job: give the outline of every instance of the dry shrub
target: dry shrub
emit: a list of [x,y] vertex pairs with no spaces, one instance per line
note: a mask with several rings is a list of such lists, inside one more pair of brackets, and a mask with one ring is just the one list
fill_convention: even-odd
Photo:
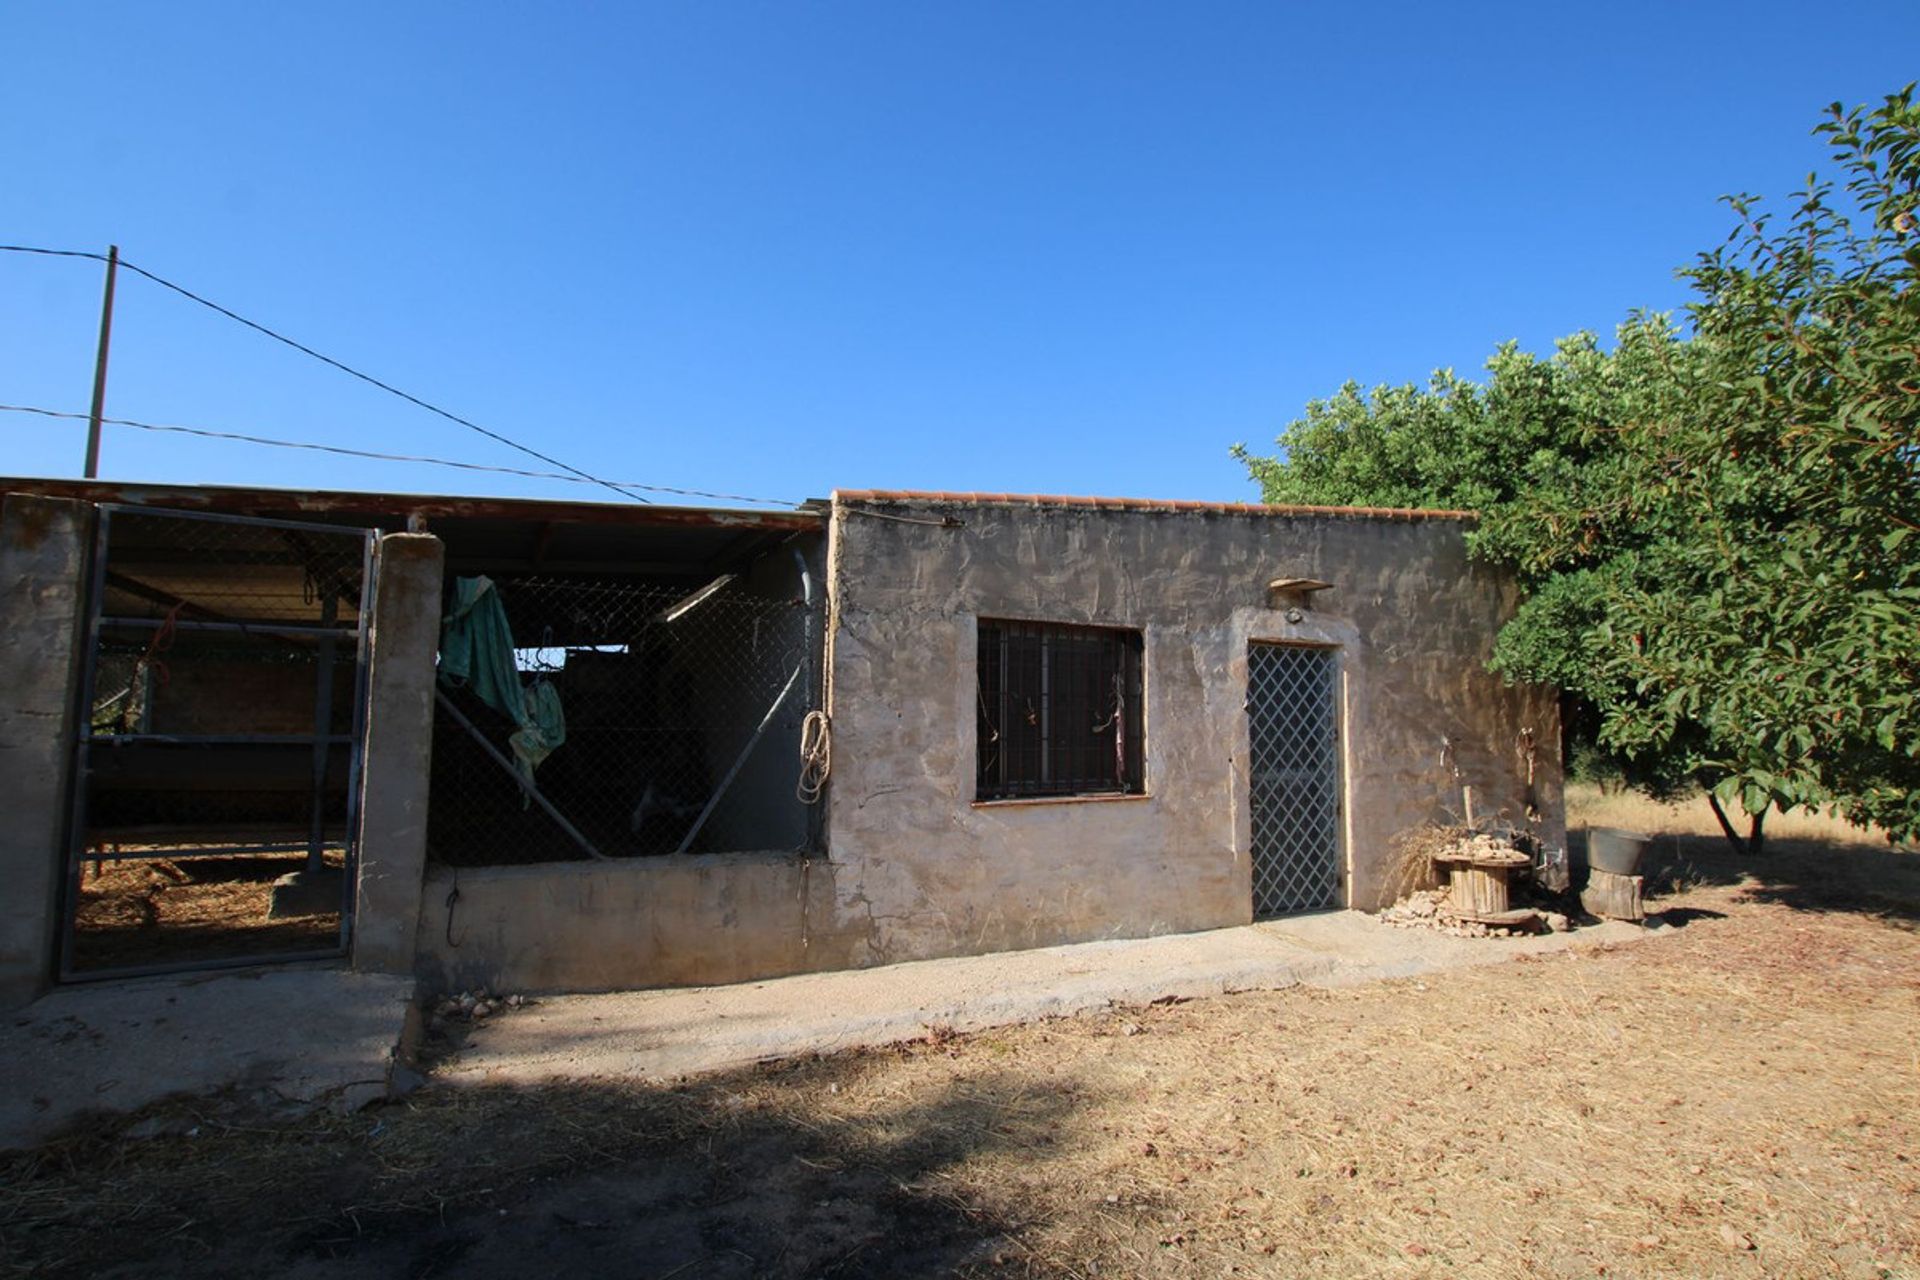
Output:
[[1390,840],[1387,879],[1392,899],[1397,901],[1418,890],[1438,888],[1442,883],[1437,856],[1472,836],[1473,830],[1465,826],[1425,823],[1399,832]]

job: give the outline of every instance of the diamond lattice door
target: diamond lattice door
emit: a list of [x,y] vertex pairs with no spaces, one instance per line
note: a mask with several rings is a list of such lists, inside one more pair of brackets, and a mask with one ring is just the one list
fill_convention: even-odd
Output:
[[1340,768],[1336,709],[1335,650],[1255,643],[1249,650],[1248,699],[1250,742],[1250,795],[1254,915],[1257,919],[1340,906]]

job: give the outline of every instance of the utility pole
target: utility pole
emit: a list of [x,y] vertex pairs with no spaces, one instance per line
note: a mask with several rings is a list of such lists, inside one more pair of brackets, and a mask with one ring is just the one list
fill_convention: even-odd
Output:
[[97,477],[115,285],[118,261],[118,245],[112,245],[109,250],[92,398],[88,440],[85,459],[84,477],[90,479]]

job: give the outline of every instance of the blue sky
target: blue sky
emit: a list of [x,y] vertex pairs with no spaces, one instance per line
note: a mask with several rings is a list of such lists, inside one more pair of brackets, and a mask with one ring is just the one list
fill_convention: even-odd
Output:
[[[1503,338],[1542,350],[1558,335],[1685,302],[1673,270],[1724,236],[1728,190],[1784,196],[1824,155],[1809,131],[1826,101],[1870,101],[1920,75],[1920,4],[1854,0],[1842,22],[1811,22],[1805,4],[1312,5],[1264,4],[3,4],[0,17],[0,241],[95,250],[117,242],[127,258],[393,383],[603,477],[789,500],[850,486],[980,489],[1242,500],[1256,496],[1227,446],[1266,443],[1311,399],[1342,383],[1420,380],[1435,366],[1475,369]],[[122,274],[107,414],[511,466],[529,461]],[[107,430],[102,473],[113,479],[591,497],[584,487]],[[99,305],[99,266],[0,254],[0,402],[86,410]],[[0,412],[0,474],[78,475],[85,427]]]

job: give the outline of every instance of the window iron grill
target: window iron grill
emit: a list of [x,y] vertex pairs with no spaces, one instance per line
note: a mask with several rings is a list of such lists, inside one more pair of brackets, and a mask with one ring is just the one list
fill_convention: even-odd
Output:
[[1141,635],[1138,631],[1045,623],[981,620],[978,639],[977,798],[983,800],[1074,795],[1135,794],[1143,791]]

